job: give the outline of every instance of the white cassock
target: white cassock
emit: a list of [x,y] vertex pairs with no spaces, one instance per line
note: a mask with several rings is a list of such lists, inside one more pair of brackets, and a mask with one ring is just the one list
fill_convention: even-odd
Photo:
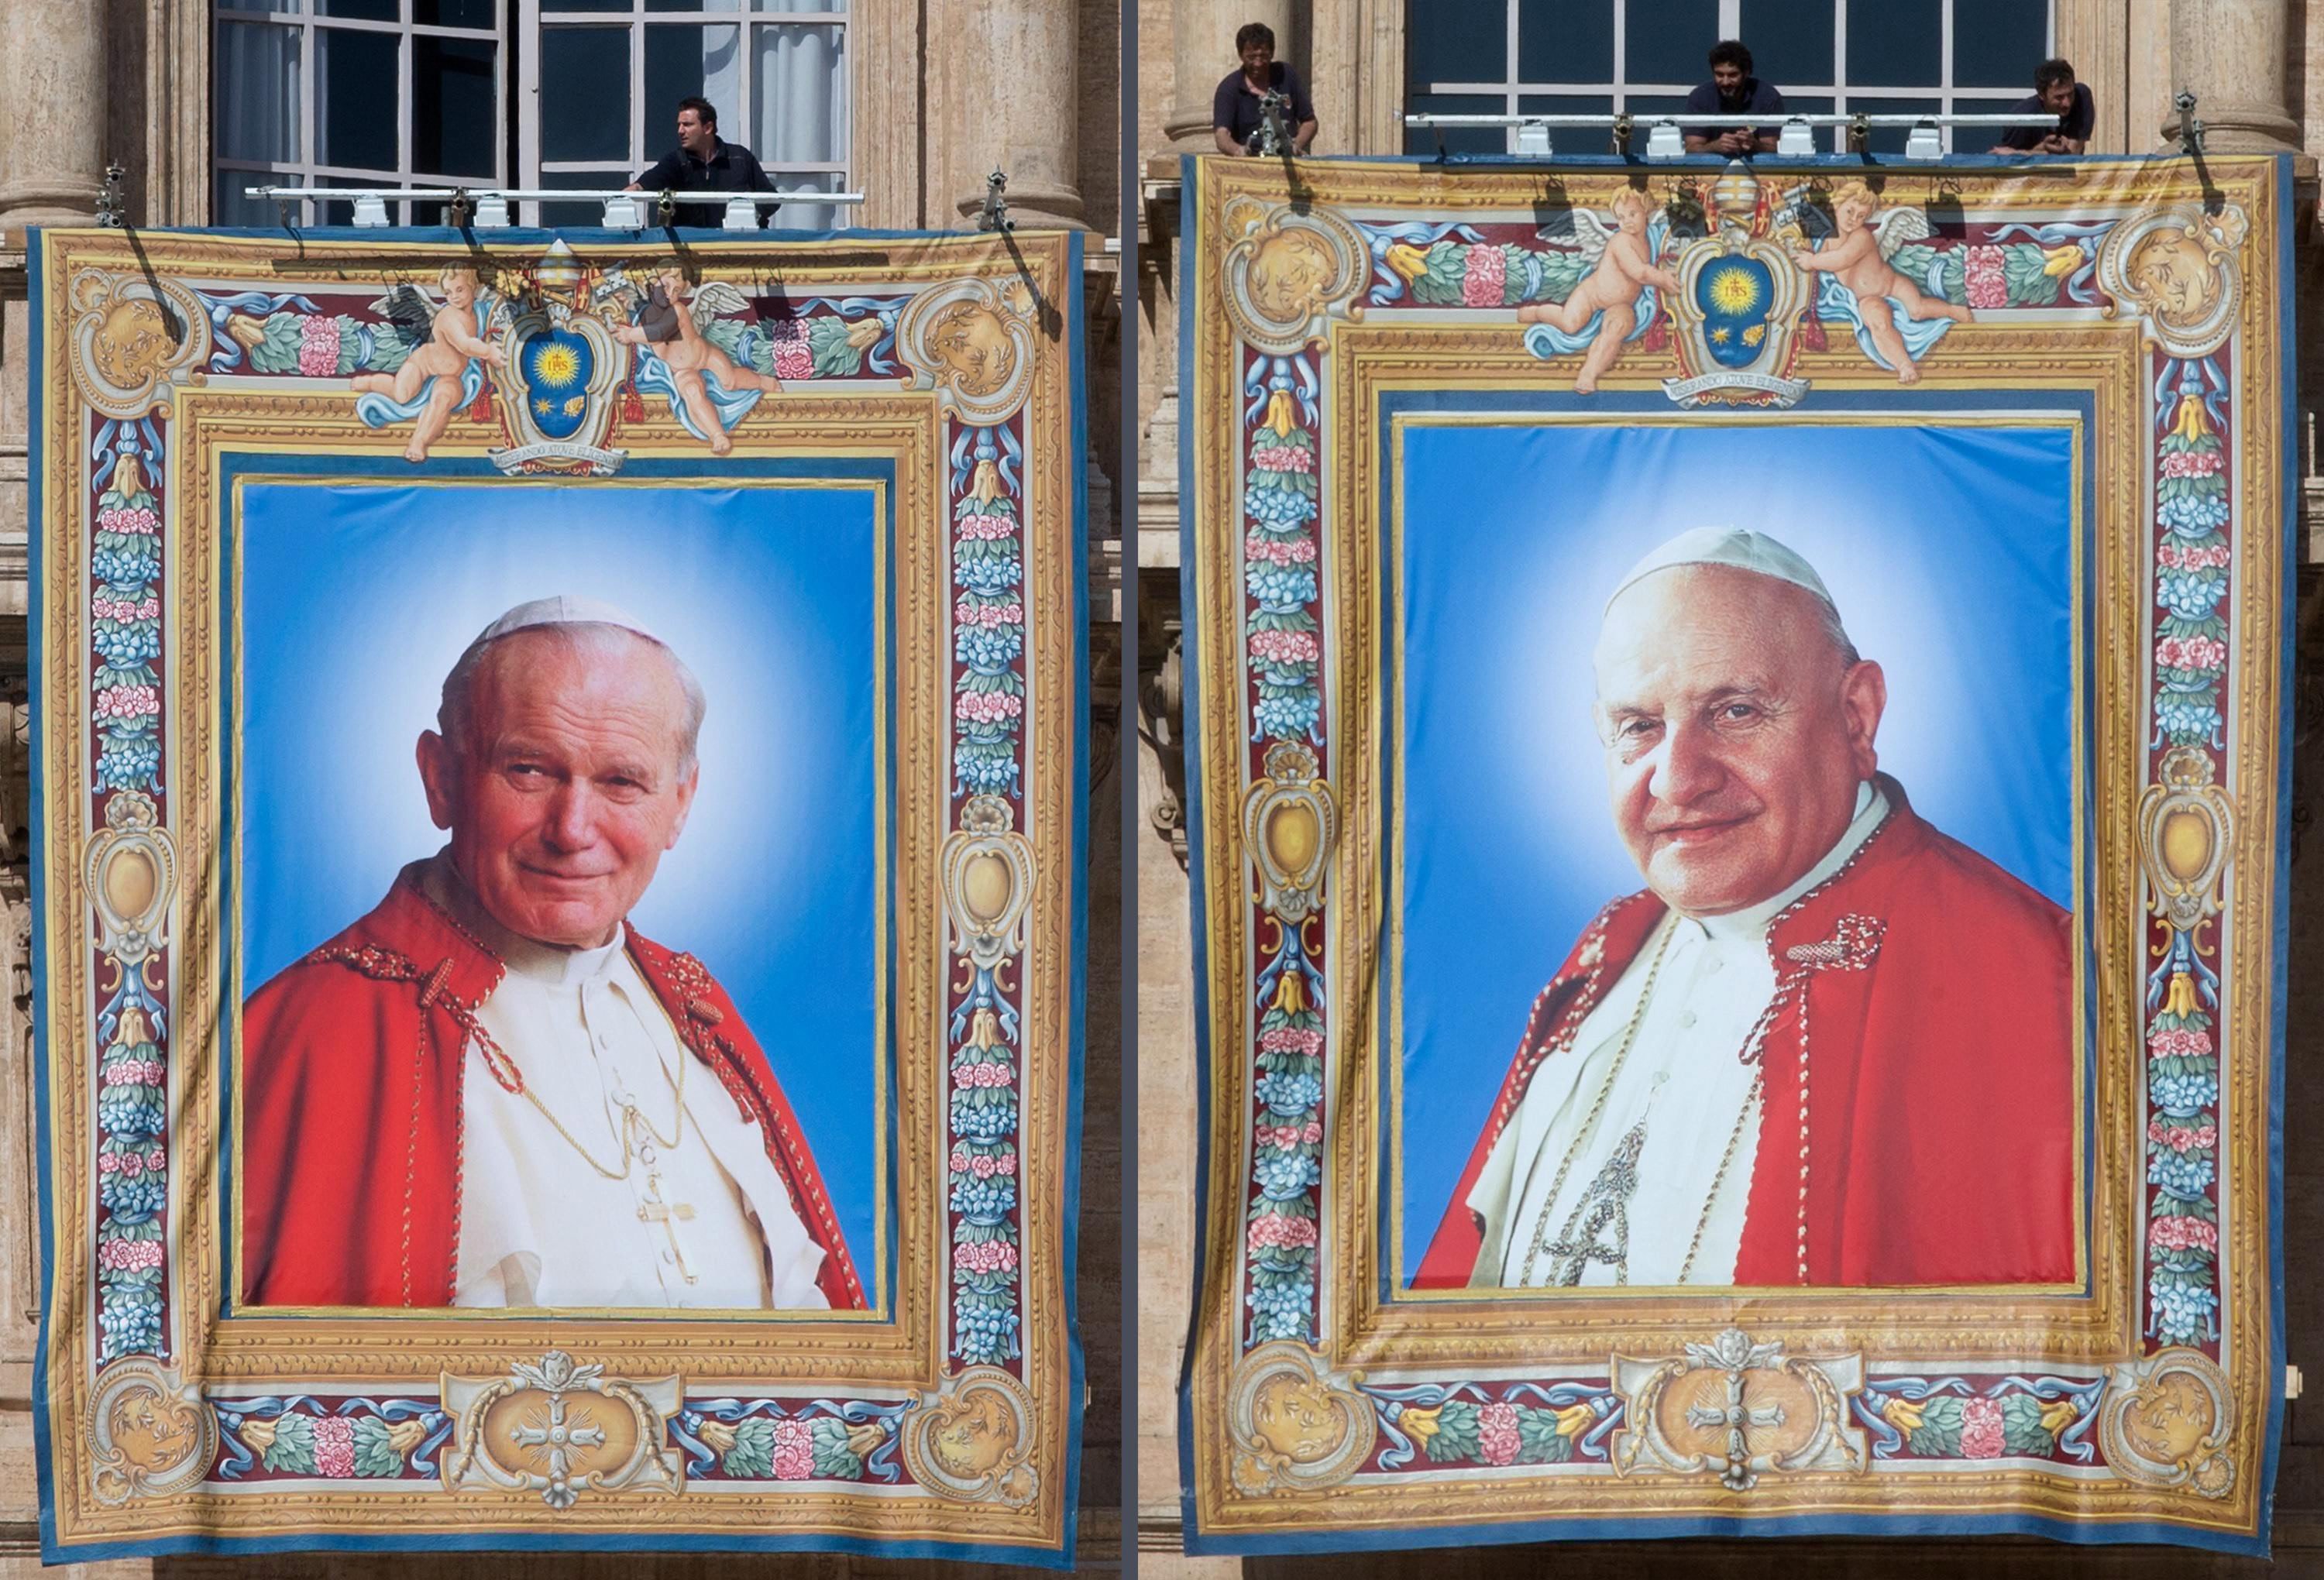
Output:
[[1544,1059],[1466,1201],[1485,1224],[1474,1286],[1733,1284],[1758,1137],[1757,1068],[1738,1057],[1777,986],[1766,939],[1774,917],[1839,869],[1873,833],[1890,807],[1868,781],[1858,787],[1854,817],[1833,849],[1786,890],[1744,911],[1695,920],[1672,912],[1577,1029],[1571,1051]]
[[[503,979],[475,1013],[540,1104],[503,1088],[480,1056],[463,1060],[460,1215],[453,1305],[463,1307],[805,1309],[828,1305],[815,1279],[825,1253],[807,1234],[761,1141],[714,1073],[687,1050],[619,937],[598,950],[561,951],[512,935],[486,914],[440,853],[424,874],[424,889],[505,963]],[[687,1070],[682,1116],[676,1087],[680,1070]],[[630,1127],[630,1159],[623,1164],[623,1125]],[[621,1177],[609,1179],[584,1153]]]

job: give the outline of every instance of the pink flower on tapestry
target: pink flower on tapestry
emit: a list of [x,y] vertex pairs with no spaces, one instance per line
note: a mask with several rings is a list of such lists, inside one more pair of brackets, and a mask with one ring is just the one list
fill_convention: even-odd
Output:
[[2223,457],[2217,450],[2172,452],[2161,457],[2161,474],[2167,478],[2209,477],[2223,471]]
[[165,1083],[166,1068],[158,1061],[124,1061],[106,1067],[103,1074],[103,1084],[108,1087],[128,1085],[160,1086]]
[[974,605],[963,602],[954,608],[956,624],[987,629],[1020,623],[1024,618],[1020,603]]
[[1312,472],[1314,464],[1313,451],[1304,447],[1292,446],[1271,446],[1254,448],[1250,456],[1252,465],[1261,470],[1277,473],[1305,473]]
[[1320,1122],[1311,1120],[1300,1130],[1299,1140],[1305,1144],[1319,1144],[1323,1135],[1323,1128]]
[[1253,656],[1277,665],[1312,663],[1317,659],[1319,651],[1314,636],[1310,632],[1297,631],[1268,630],[1254,633],[1248,642]]
[[354,1452],[355,1424],[350,1418],[334,1416],[319,1418],[314,1423],[312,1437],[317,1472],[324,1477],[350,1478],[355,1474]]
[[1516,1408],[1506,1402],[1496,1402],[1481,1406],[1478,1412],[1480,1457],[1492,1465],[1505,1465],[1514,1463],[1522,1447]]
[[1018,1162],[1017,1154],[1012,1151],[1004,1151],[995,1160],[995,1173],[1003,1176],[1010,1176],[1016,1172]]
[[973,514],[960,518],[956,525],[963,537],[982,541],[990,541],[1008,537],[1015,531],[1016,522],[1009,517],[991,514]]
[[2199,1218],[2182,1216],[2169,1216],[2155,1218],[2149,1226],[2148,1244],[2155,1249],[2172,1251],[2198,1250],[2214,1254],[2218,1246],[2218,1229],[2216,1224]]
[[1022,700],[1011,694],[967,692],[960,694],[955,703],[955,716],[969,722],[991,723],[1017,718],[1022,713]]
[[143,507],[114,507],[99,510],[97,523],[99,531],[116,535],[152,535],[158,531],[158,519],[152,509]]
[[772,1444],[771,1470],[775,1478],[786,1481],[810,1480],[814,1474],[813,1440],[811,1428],[807,1422],[794,1418],[776,1421]]
[[1998,1401],[1978,1395],[1966,1401],[1963,1407],[1960,1445],[1963,1456],[1974,1459],[1998,1458],[2006,1449],[2006,1429],[2002,1408]]
[[145,1271],[160,1267],[162,1263],[163,1247],[159,1240],[117,1240],[106,1242],[97,1248],[100,1265],[107,1271],[130,1272]]
[[1968,305],[1973,308],[1997,308],[2007,306],[2007,286],[2003,248],[1994,245],[1971,245],[1965,250],[1965,277]]
[[947,1165],[949,1171],[956,1174],[969,1172],[972,1168],[972,1160],[965,1153],[955,1151],[948,1157]]
[[1254,532],[1246,538],[1246,561],[1265,561],[1277,565],[1311,564],[1316,558],[1316,547],[1313,540],[1305,537],[1285,539]]
[[336,375],[341,344],[341,321],[335,316],[311,316],[300,319],[300,344],[297,359],[300,375],[311,377],[328,377]]
[[2171,1030],[2159,1029],[2150,1033],[2148,1043],[2151,1056],[2157,1058],[2182,1058],[2206,1056],[2212,1052],[2211,1037],[2207,1031]]
[[773,348],[773,362],[775,377],[787,380],[802,380],[813,378],[815,370],[811,352],[802,340],[796,343],[778,342]]
[[1498,307],[1502,305],[1506,282],[1506,259],[1499,245],[1480,244],[1469,248],[1462,288],[1463,304],[1470,307]]
[[1259,1044],[1262,1051],[1272,1052],[1295,1052],[1313,1057],[1321,1055],[1324,1043],[1323,1033],[1318,1031],[1284,1027],[1268,1030],[1260,1034]]
[[1247,1244],[1253,1253],[1267,1249],[1309,1247],[1316,1244],[1316,1226],[1313,1219],[1269,1213],[1252,1221],[1247,1232]]
[[2183,638],[2164,637],[2157,641],[2156,657],[2158,664],[2167,667],[2202,671],[2218,669],[2225,665],[2228,651],[2225,643],[2212,638],[2195,636]]
[[103,689],[96,694],[92,712],[97,719],[129,719],[158,714],[159,704],[157,689],[150,685],[134,684]]

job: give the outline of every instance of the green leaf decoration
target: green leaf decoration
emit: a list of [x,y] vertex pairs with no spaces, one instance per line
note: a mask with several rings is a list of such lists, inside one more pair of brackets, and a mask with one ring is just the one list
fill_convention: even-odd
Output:
[[837,1418],[823,1417],[814,1420],[810,1427],[814,1468],[816,1476],[854,1479],[862,1474],[863,1462],[848,1447],[846,1422]]
[[722,1465],[727,1474],[743,1479],[770,1479],[772,1474],[771,1456],[774,1426],[770,1420],[761,1417],[735,1423],[736,1443],[723,1456]]
[[1964,1401],[1957,1396],[1944,1395],[1926,1400],[1922,1426],[1910,1434],[1911,1446],[1915,1453],[1936,1457],[1956,1457],[1960,1456]]
[[2001,1401],[2006,1450],[2011,1454],[2046,1457],[2055,1450],[2055,1438],[2042,1424],[2041,1416],[2044,1401],[2034,1395],[2021,1393],[2007,1397]]
[[314,1474],[316,1470],[313,1438],[313,1420],[304,1415],[288,1414],[276,1420],[274,1438],[263,1454],[262,1463],[267,1469],[297,1474]]
[[1466,1401],[1455,1401],[1443,1405],[1438,1419],[1438,1431],[1427,1443],[1426,1451],[1433,1463],[1446,1463],[1476,1457],[1480,1450],[1478,1407]]
[[[252,368],[258,372],[274,374],[297,373],[303,335],[300,315],[288,312],[279,312],[269,315],[263,322],[263,339],[247,350]],[[342,345],[350,337],[343,335]]]
[[2059,298],[2061,278],[2048,273],[2042,248],[2033,243],[2012,243],[2003,247],[2004,279],[2010,306],[2053,306]]
[[[763,336],[751,335],[758,344],[746,350],[742,343],[751,326],[735,320],[714,317],[701,330],[703,337],[731,359],[752,367],[763,373],[772,373],[771,351],[765,345]],[[768,353],[762,365],[759,352]]]
[[815,372],[818,377],[851,377],[861,371],[863,354],[848,339],[851,324],[838,317],[816,317],[807,320],[807,339]]
[[1530,1464],[1557,1464],[1568,1462],[1572,1456],[1572,1439],[1558,1432],[1555,1411],[1520,1406],[1517,1414],[1520,1445],[1517,1462]]
[[388,1478],[401,1474],[404,1467],[403,1456],[390,1438],[387,1422],[374,1417],[357,1417],[354,1424],[353,1448],[355,1475],[367,1478]]

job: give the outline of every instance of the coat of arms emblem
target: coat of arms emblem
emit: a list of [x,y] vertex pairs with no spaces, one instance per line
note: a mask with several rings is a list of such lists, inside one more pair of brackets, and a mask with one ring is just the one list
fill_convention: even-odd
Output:
[[1688,243],[1674,262],[1679,287],[1671,302],[1678,350],[1687,376],[1663,381],[1665,393],[1688,408],[1714,404],[1790,407],[1809,390],[1809,381],[1791,378],[1797,324],[1810,299],[1792,251],[1805,244],[1792,209],[1774,217],[1755,178],[1738,161],[1710,188],[1710,233]]

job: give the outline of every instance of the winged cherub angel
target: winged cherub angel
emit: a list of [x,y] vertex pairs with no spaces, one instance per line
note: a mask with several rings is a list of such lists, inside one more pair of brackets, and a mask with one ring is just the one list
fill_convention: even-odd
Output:
[[393,372],[356,373],[351,382],[358,393],[357,414],[368,426],[378,427],[417,418],[404,459],[416,464],[427,461],[429,447],[441,436],[454,411],[474,400],[483,387],[482,363],[497,369],[505,365],[505,353],[489,339],[495,319],[505,312],[499,294],[482,286],[474,268],[447,265],[438,278],[446,298],[440,308],[418,287],[403,281],[373,304],[374,309],[392,322],[412,349]]
[[599,288],[595,303],[626,302],[632,321],[613,325],[616,340],[640,347],[637,382],[639,392],[665,394],[682,424],[722,457],[733,449],[728,431],[755,403],[759,395],[781,390],[780,380],[740,364],[710,337],[711,327],[725,314],[748,312],[749,299],[731,282],[708,281],[690,286],[680,269],[665,268],[643,294],[623,279]]
[[1920,381],[1916,359],[1927,352],[1948,323],[1972,321],[1969,307],[1929,296],[1895,268],[1891,260],[1904,244],[1927,240],[1932,233],[1924,210],[1904,207],[1880,212],[1880,198],[1862,181],[1851,181],[1838,188],[1833,201],[1834,234],[1817,250],[1794,249],[1793,257],[1803,270],[1820,276],[1816,306],[1821,316],[1849,320],[1875,362],[1894,371],[1902,385]]
[[1650,290],[1677,291],[1680,283],[1672,272],[1655,264],[1660,236],[1649,233],[1656,207],[1646,192],[1628,188],[1616,197],[1612,209],[1615,225],[1610,229],[1588,209],[1575,209],[1573,217],[1583,259],[1591,265],[1563,303],[1529,303],[1517,309],[1519,323],[1546,326],[1552,334],[1527,334],[1527,345],[1538,354],[1561,354],[1588,347],[1572,389],[1577,395],[1593,394],[1599,380],[1611,366],[1622,344],[1653,319],[1655,310]]

